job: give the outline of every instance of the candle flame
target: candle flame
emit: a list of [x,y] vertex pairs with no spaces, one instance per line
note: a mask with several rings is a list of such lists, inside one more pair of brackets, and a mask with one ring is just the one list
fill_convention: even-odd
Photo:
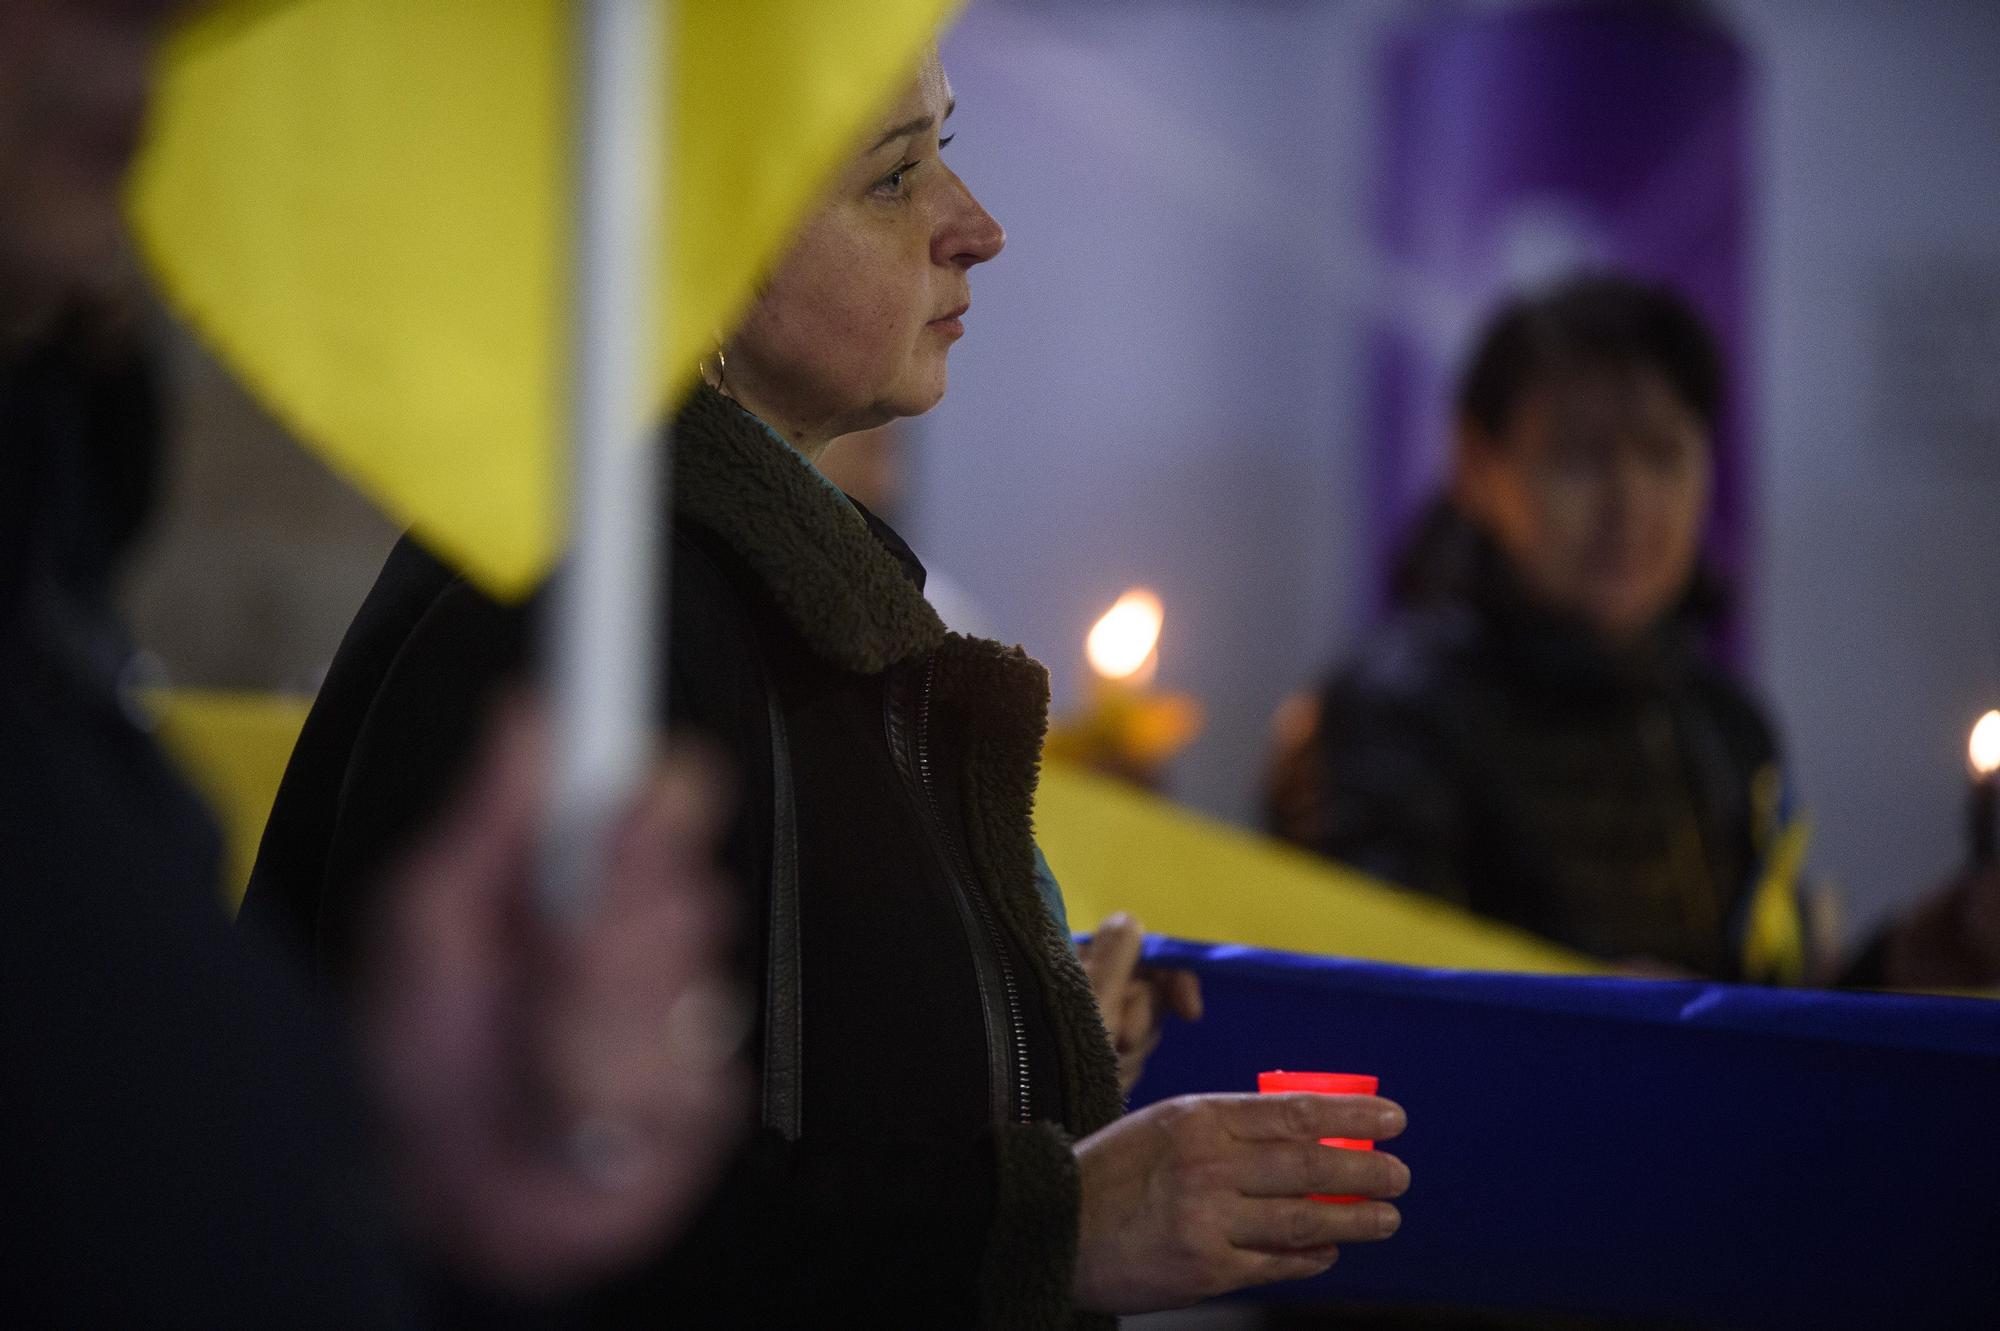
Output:
[[1145,588],[1135,588],[1126,592],[1092,627],[1086,639],[1086,653],[1092,669],[1107,680],[1127,680],[1138,676],[1156,661],[1155,652],[1163,624],[1163,607],[1157,595]]
[[1969,744],[1970,763],[1975,773],[1983,778],[2000,770],[2000,710],[1992,710],[1982,716],[1972,731]]

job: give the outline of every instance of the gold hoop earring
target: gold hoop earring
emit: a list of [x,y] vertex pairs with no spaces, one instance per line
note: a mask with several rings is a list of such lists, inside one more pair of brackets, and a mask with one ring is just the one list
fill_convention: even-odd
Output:
[[[714,389],[725,396],[730,396],[726,379],[726,354],[721,339],[717,337],[712,357],[703,362],[700,368],[703,378]],[[713,364],[713,372],[711,377],[710,368],[710,360]]]

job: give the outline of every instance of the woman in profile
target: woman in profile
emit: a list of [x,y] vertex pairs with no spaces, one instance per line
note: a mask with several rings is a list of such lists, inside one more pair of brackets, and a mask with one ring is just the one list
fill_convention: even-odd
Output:
[[[1272,831],[1321,853],[1592,955],[1645,970],[1740,978],[1767,964],[1746,945],[1751,902],[1782,824],[1777,746],[1760,706],[1704,649],[1720,600],[1700,561],[1724,386],[1718,350],[1696,315],[1670,291],[1623,277],[1594,274],[1509,302],[1480,336],[1458,392],[1450,489],[1425,518],[1398,574],[1396,612],[1282,733],[1265,794]],[[1797,941],[1796,896],[1784,881],[1778,891]]]
[[[742,889],[742,975],[757,998],[762,1123],[693,1233],[604,1304],[603,1317],[677,1325],[1046,1327],[1192,1302],[1233,1288],[1324,1271],[1337,1243],[1387,1237],[1399,1220],[1387,1202],[1325,1207],[1311,1193],[1397,1196],[1408,1172],[1388,1154],[1318,1150],[1317,1138],[1394,1136],[1402,1112],[1375,1098],[1196,1096],[1123,1117],[1114,1055],[1030,832],[1048,694],[1045,672],[1017,649],[948,633],[922,595],[923,567],[896,534],[829,484],[812,463],[837,437],[930,409],[945,391],[947,352],[963,332],[973,268],[1001,252],[1002,231],[940,157],[953,98],[934,55],[838,179],[740,326],[718,350],[676,422],[668,715],[679,732],[709,735],[739,775],[739,800],[724,855]],[[245,910],[288,920],[337,979],[351,974],[378,867],[451,781],[481,697],[532,665],[538,607],[499,607],[407,539],[393,555],[343,645],[284,777]]]

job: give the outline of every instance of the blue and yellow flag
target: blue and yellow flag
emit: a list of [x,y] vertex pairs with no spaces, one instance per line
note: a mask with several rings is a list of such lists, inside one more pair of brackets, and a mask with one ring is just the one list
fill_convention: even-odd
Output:
[[[385,508],[497,594],[520,595],[548,570],[561,543],[573,97],[573,5],[567,0],[224,0],[201,10],[168,44],[131,206],[142,246],[170,299],[281,421]],[[719,330],[731,325],[832,172],[911,72],[957,0],[680,0],[671,6],[670,265],[664,274],[658,401],[684,385]]]

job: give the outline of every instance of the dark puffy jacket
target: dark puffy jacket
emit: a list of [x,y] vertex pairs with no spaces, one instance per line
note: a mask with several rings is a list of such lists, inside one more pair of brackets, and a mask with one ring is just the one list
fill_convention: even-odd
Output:
[[1406,603],[1320,691],[1305,723],[1282,741],[1266,787],[1268,822],[1276,834],[1401,885],[1432,894],[1606,960],[1649,958],[1717,977],[1740,977],[1745,912],[1778,811],[1777,752],[1770,729],[1746,691],[1706,660],[1693,614],[1680,614],[1623,653],[1603,649],[1581,625],[1531,607],[1489,542],[1462,527],[1436,536],[1423,577],[1404,583]]
[[[1083,973],[1038,893],[1030,817],[1048,697],[1045,672],[1016,649],[948,634],[921,595],[921,568],[894,534],[850,503],[753,417],[702,388],[677,422],[668,707],[672,725],[719,743],[741,780],[724,856],[741,885],[745,982],[763,998],[764,1121],[694,1230],[650,1269],[597,1302],[596,1320],[654,1325],[1066,1325],[1079,1200],[1071,1141],[1120,1112],[1113,1061]],[[336,980],[352,966],[355,929],[380,864],[451,787],[493,688],[531,666],[540,606],[500,607],[408,540],[394,553],[341,649],[283,780],[244,910],[302,932]],[[772,890],[796,857],[797,945],[787,944]],[[773,701],[786,750],[791,819],[773,777]],[[789,820],[791,855],[776,855],[778,827]]]

